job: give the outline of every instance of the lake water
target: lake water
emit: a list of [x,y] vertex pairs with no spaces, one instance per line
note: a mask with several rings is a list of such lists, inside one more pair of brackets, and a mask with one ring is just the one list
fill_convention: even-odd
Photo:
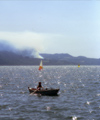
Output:
[[[80,66],[80,68],[77,67],[79,66],[44,66],[44,67],[43,71],[38,71],[38,66],[0,66],[0,120],[100,120],[100,66]],[[36,87],[39,81],[41,81],[43,87],[56,88],[60,88],[59,95],[57,96],[38,96],[31,94],[29,94],[28,87]]]

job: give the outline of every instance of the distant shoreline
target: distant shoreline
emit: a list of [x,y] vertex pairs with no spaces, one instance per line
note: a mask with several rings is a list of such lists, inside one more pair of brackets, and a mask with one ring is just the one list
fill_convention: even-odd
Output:
[[[67,54],[39,54],[45,59],[41,59],[43,60],[43,65],[46,66],[58,66],[73,65],[79,65],[77,64],[82,65],[100,65],[100,59],[93,58],[89,58],[82,56],[75,57],[70,55],[66,53]],[[40,63],[41,58],[40,60],[40,58],[36,58],[28,56],[23,55],[25,54],[20,54],[22,55],[13,52],[1,51],[0,52],[0,66],[6,66],[4,65],[11,66],[15,66],[13,65],[18,66],[26,65],[25,66],[29,65],[34,66],[38,66]]]

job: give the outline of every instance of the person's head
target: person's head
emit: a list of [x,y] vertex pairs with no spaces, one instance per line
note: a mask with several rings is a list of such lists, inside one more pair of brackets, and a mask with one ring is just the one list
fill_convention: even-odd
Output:
[[41,85],[41,82],[39,82],[39,85]]

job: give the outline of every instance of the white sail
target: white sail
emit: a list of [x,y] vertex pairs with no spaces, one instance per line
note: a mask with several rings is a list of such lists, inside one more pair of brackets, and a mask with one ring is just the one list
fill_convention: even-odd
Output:
[[42,59],[39,66],[39,70],[43,69],[43,64]]

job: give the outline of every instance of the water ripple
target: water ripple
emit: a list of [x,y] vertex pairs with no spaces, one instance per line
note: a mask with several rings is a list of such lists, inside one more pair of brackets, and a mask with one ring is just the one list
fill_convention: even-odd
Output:
[[[44,67],[43,71],[38,71],[38,66],[1,66],[0,69],[0,120],[53,120],[94,120],[99,120],[100,116],[100,72],[100,67],[96,66],[82,66],[79,68],[76,66],[45,66]],[[39,81],[41,81],[44,87],[53,88],[60,88],[59,95],[60,96],[45,96],[29,94],[27,86],[28,87],[36,87]]]

